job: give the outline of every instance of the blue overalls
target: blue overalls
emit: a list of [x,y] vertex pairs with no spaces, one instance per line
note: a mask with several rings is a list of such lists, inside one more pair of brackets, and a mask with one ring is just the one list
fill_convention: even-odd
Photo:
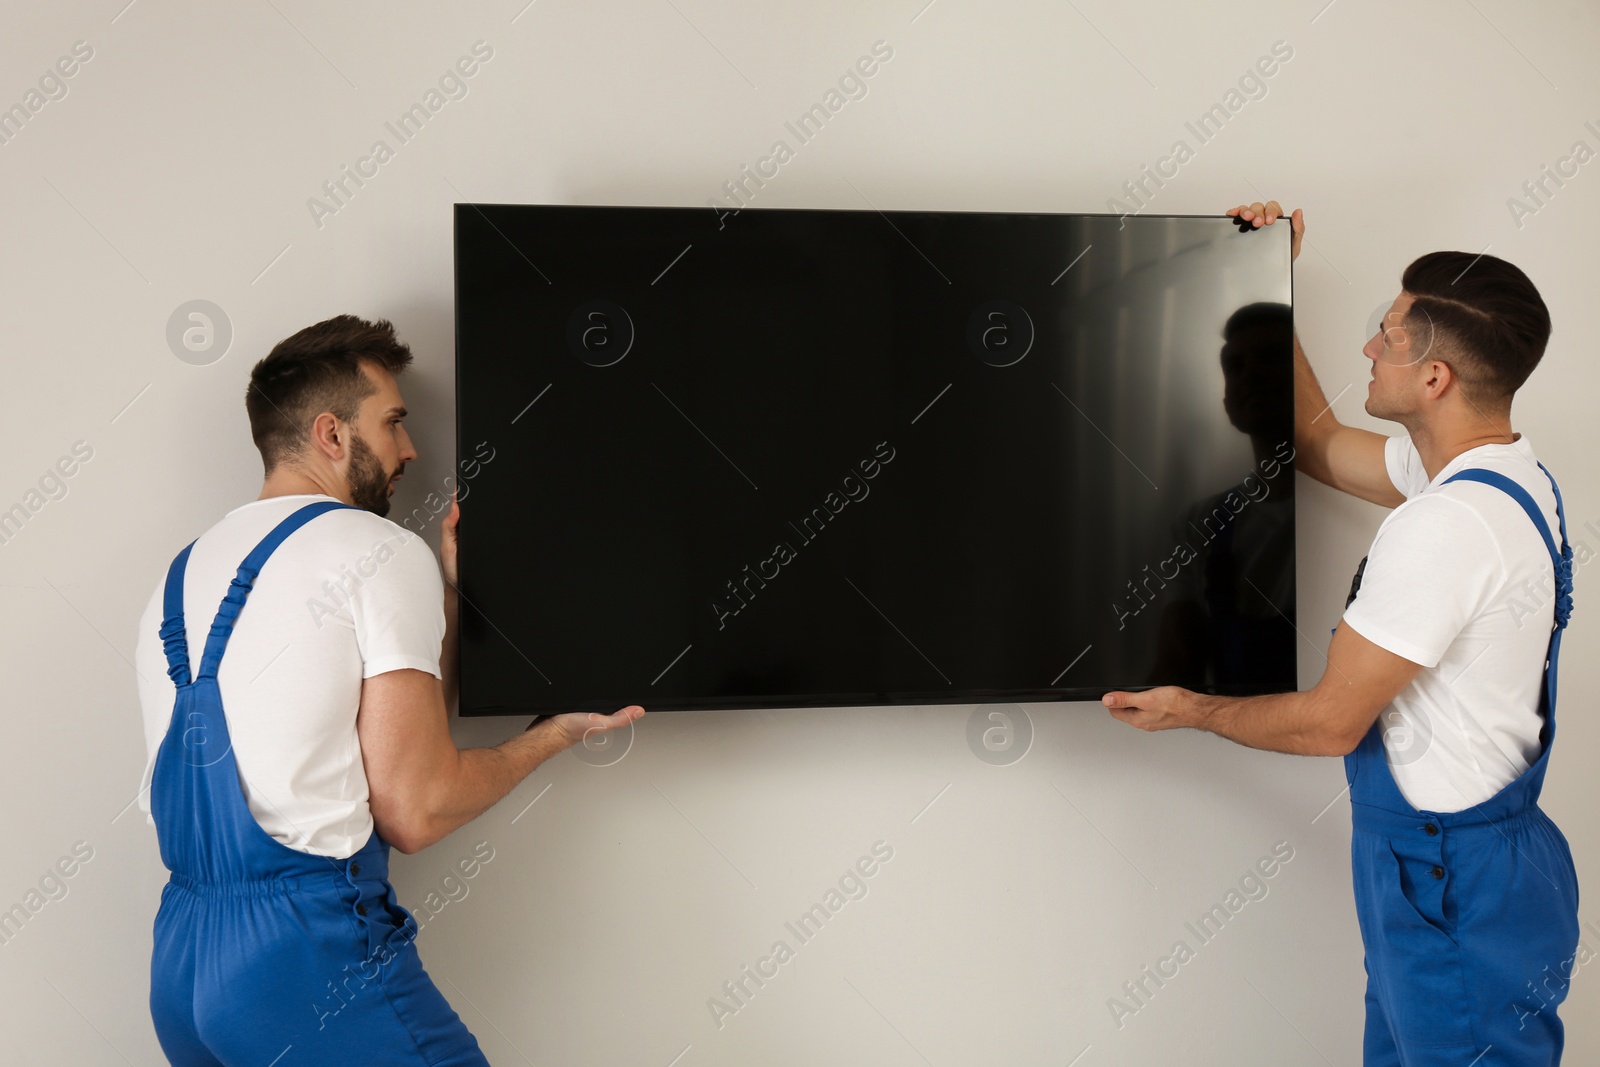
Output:
[[1453,813],[1419,812],[1404,799],[1388,769],[1379,719],[1345,762],[1352,804],[1352,857],[1357,914],[1366,954],[1365,1067],[1478,1067],[1552,1065],[1559,1063],[1565,1033],[1556,1013],[1573,972],[1579,935],[1577,875],[1566,839],[1537,803],[1554,737],[1559,644],[1571,612],[1572,564],[1559,491],[1552,478],[1562,542],[1559,552],[1538,507],[1524,488],[1498,473],[1474,468],[1445,480],[1475,480],[1506,491],[1523,507],[1542,536],[1554,566],[1556,606],[1541,694],[1541,752],[1529,769],[1487,801]]
[[150,796],[163,862],[171,873],[154,924],[150,1003],[155,1029],[168,1060],[182,1066],[287,1067],[317,1064],[487,1065],[476,1041],[428,977],[415,950],[416,923],[398,903],[387,878],[389,845],[374,831],[360,851],[342,860],[292,850],[266,833],[251,814],[243,794],[216,677],[230,634],[263,564],[282,541],[307,521],[346,504],[325,500],[302,507],[278,524],[241,563],[211,627],[197,676],[190,681],[183,603],[184,572],[193,542],[176,556],[166,579],[161,637],[177,693],[171,722],[156,757]]

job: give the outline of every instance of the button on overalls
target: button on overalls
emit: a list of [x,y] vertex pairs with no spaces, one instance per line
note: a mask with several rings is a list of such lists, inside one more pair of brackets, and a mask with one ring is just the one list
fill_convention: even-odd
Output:
[[1468,468],[1447,479],[1480,481],[1509,493],[1529,515],[1553,558],[1556,606],[1541,694],[1541,752],[1533,764],[1492,798],[1454,813],[1421,812],[1411,806],[1396,786],[1386,760],[1380,718],[1345,762],[1352,804],[1352,857],[1357,914],[1366,954],[1367,983],[1364,1064],[1368,1067],[1476,1067],[1551,1065],[1559,1063],[1564,1036],[1556,1008],[1566,995],[1579,941],[1577,876],[1566,839],[1537,803],[1555,734],[1558,646],[1571,612],[1572,566],[1559,490],[1552,479],[1562,540],[1560,551],[1531,495],[1514,481],[1491,471]]
[[476,1041],[427,976],[415,950],[416,923],[396,899],[387,877],[389,847],[375,830],[361,849],[345,860],[313,855],[285,846],[261,828],[245,802],[216,676],[230,635],[263,564],[284,539],[317,515],[350,505],[325,500],[300,508],[276,526],[241,563],[210,629],[197,676],[190,680],[183,602],[184,571],[193,542],[172,561],[164,591],[163,643],[176,693],[172,719],[156,758],[150,796],[163,862],[171,873],[155,920],[150,1003],[157,1036],[170,1062],[188,1067],[297,1067],[314,1064],[487,1065]]

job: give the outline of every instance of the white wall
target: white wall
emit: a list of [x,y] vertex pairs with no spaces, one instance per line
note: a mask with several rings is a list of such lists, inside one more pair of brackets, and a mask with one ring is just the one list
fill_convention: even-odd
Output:
[[[5,717],[0,907],[16,902],[79,840],[94,856],[0,953],[0,1026],[9,1063],[159,1063],[145,1002],[151,924],[165,871],[132,801],[144,759],[130,658],[140,609],[172,553],[260,486],[241,401],[249,366],[284,335],[340,311],[394,320],[419,357],[404,386],[421,455],[398,495],[407,510],[452,469],[452,202],[704,203],[881,38],[895,56],[757,198],[765,206],[1095,211],[1182,137],[1196,153],[1150,202],[1155,213],[1211,213],[1263,192],[1309,212],[1310,237],[1296,276],[1300,331],[1330,396],[1365,376],[1364,330],[1413,256],[1435,249],[1491,250],[1528,270],[1553,311],[1555,337],[1513,415],[1562,483],[1573,537],[1600,549],[1591,334],[1600,175],[1591,164],[1518,226],[1506,201],[1581,140],[1600,148],[1595,10],[1577,3],[1266,3],[961,2],[733,4],[698,0],[468,5],[101,1],[7,6],[0,42],[0,104],[10,104],[80,39],[94,55],[0,152],[3,258],[0,509],[17,502],[80,439],[94,455],[0,552]],[[1090,704],[1027,706],[1037,736],[1024,760],[1001,768],[978,761],[964,741],[968,707],[651,715],[621,763],[597,768],[565,753],[470,828],[394,867],[402,900],[416,908],[479,840],[496,855],[419,941],[430,970],[497,1063],[642,1064],[1353,1064],[1359,1060],[1363,975],[1348,872],[1349,817],[1340,762],[1255,753],[1194,732],[1141,735]],[[1546,806],[1571,839],[1585,885],[1600,885],[1594,608],[1581,591],[1561,673],[1563,723]],[[1320,678],[1327,633],[1382,512],[1299,479],[1302,684]],[[880,839],[895,850],[869,887],[719,1030],[705,1002]],[[1295,850],[1269,887],[1119,1030],[1106,1003],[1280,841]],[[314,222],[306,201],[376,139],[479,39],[494,58],[336,214]],[[196,297],[219,304],[234,330],[226,356],[204,367],[179,361],[164,336],[173,309]],[[1281,39],[1294,55],[1208,145],[1185,129]],[[1583,970],[1566,1009],[1573,1063],[1600,1058],[1600,985]],[[461,743],[493,743],[522,723],[473,721],[456,729]],[[1340,419],[1395,432],[1361,413],[1359,385],[1334,404]]]

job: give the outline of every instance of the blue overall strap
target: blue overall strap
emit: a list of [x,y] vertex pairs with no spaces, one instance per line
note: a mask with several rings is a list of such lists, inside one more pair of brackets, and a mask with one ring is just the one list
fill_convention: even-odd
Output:
[[197,678],[215,678],[229,637],[262,566],[279,545],[291,534],[312,519],[328,511],[353,506],[337,501],[319,501],[300,508],[280,522],[250,553],[240,565],[223,599],[210,629]]
[[1541,536],[1552,559],[1555,597],[1553,628],[1546,661],[1546,695],[1549,709],[1554,709],[1557,684],[1558,659],[1562,633],[1571,617],[1573,582],[1573,552],[1567,538],[1562,498],[1555,481],[1543,464],[1538,465],[1549,480],[1556,499],[1561,545],[1559,552],[1543,515],[1524,487],[1503,475],[1480,468],[1471,468],[1458,472],[1442,484],[1460,480],[1475,481],[1501,489],[1518,502],[1531,519]]
[[187,562],[195,542],[191,541],[175,558],[169,568],[164,590],[163,621],[159,631],[168,663],[168,675],[178,687],[190,682],[190,669],[186,638],[183,605],[184,576]]
[[1561,546],[1558,550],[1543,514],[1523,487],[1505,476],[1495,472],[1479,468],[1465,469],[1446,479],[1445,484],[1459,480],[1475,481],[1501,489],[1516,500],[1527,514],[1542,538],[1552,560],[1556,601],[1554,626],[1558,631],[1566,626],[1571,614],[1572,570],[1573,553],[1567,538],[1563,505],[1559,488],[1541,462],[1540,467],[1550,481],[1555,496],[1561,537]]

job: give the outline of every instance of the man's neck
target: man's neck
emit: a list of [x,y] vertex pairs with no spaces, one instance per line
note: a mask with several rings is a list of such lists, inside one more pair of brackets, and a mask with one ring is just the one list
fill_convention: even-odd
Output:
[[291,495],[327,495],[348,504],[354,503],[340,487],[327,484],[308,472],[280,467],[265,477],[258,500]]
[[1513,432],[1508,417],[1491,420],[1479,419],[1471,429],[1447,427],[1441,428],[1409,427],[1412,441],[1419,453],[1430,482],[1452,461],[1468,450],[1488,444],[1511,444],[1520,439],[1520,433]]

